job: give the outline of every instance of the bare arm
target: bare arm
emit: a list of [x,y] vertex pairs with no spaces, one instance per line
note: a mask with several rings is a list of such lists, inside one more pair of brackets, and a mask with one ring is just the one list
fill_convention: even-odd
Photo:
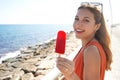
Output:
[[92,45],[90,46],[88,46],[86,50],[85,48],[84,55],[84,71],[83,73],[84,77],[83,75],[84,80],[100,80],[100,55],[98,50],[96,46]]

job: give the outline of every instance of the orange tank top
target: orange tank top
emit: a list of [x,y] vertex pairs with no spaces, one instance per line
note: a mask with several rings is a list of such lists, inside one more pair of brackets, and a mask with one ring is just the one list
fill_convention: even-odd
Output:
[[97,47],[99,51],[101,59],[100,68],[100,80],[104,80],[104,76],[106,67],[106,58],[104,50],[99,42],[95,41],[93,41],[89,42],[84,48],[81,48],[81,49],[78,53],[74,59],[75,65],[75,73],[79,76],[81,80],[83,80],[83,74],[84,62],[83,64],[84,60],[83,62],[84,53],[84,49],[88,46],[93,45]]

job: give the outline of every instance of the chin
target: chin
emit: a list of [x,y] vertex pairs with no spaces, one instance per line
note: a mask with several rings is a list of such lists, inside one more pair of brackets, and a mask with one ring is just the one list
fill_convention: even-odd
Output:
[[76,38],[81,39],[81,37],[77,35],[76,34]]

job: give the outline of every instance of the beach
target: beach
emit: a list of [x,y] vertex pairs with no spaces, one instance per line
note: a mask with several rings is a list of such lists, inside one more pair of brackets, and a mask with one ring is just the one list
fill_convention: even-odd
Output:
[[[59,54],[55,53],[55,39],[54,39],[47,43],[41,44],[40,44],[33,46],[28,46],[28,47],[21,50],[21,54],[14,58],[9,58],[11,59],[4,60],[2,64],[0,64],[0,80],[40,80],[52,70],[55,66],[56,58],[58,55]],[[120,37],[119,30],[120,32],[120,26],[118,25],[119,26],[112,27],[111,36],[112,43],[111,45],[113,56],[112,70],[110,71],[106,71],[105,78],[105,80],[119,80],[120,78],[120,63],[119,65],[120,60],[119,55],[120,57],[120,51],[119,47],[120,47],[119,43]],[[81,44],[80,40],[75,38],[75,36],[74,32],[71,31],[71,32],[67,34],[66,46],[66,50],[64,55],[62,56],[66,57],[71,53],[75,51],[75,49],[79,47]]]
[[[2,61],[2,64],[0,64],[0,80],[40,80],[48,73],[54,68],[56,60],[56,58],[58,55],[59,54],[55,53],[55,42],[56,42],[54,38],[53,40],[52,40],[48,42],[43,44],[39,44],[34,46],[29,46],[26,48],[20,50],[21,54],[20,54],[17,56],[16,57],[7,59]],[[71,31],[70,33],[67,33],[66,48],[65,54],[61,56],[65,57],[69,55],[71,53],[81,44],[80,40],[76,39],[74,34],[75,33]]]

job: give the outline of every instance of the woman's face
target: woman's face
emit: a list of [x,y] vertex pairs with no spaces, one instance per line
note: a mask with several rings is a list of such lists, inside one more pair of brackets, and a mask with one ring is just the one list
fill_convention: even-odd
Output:
[[84,9],[79,9],[75,17],[75,19],[73,25],[74,30],[77,38],[84,39],[91,38],[89,37],[94,36],[94,35],[96,31],[96,27],[98,26],[95,25],[94,14],[89,11],[90,10]]

